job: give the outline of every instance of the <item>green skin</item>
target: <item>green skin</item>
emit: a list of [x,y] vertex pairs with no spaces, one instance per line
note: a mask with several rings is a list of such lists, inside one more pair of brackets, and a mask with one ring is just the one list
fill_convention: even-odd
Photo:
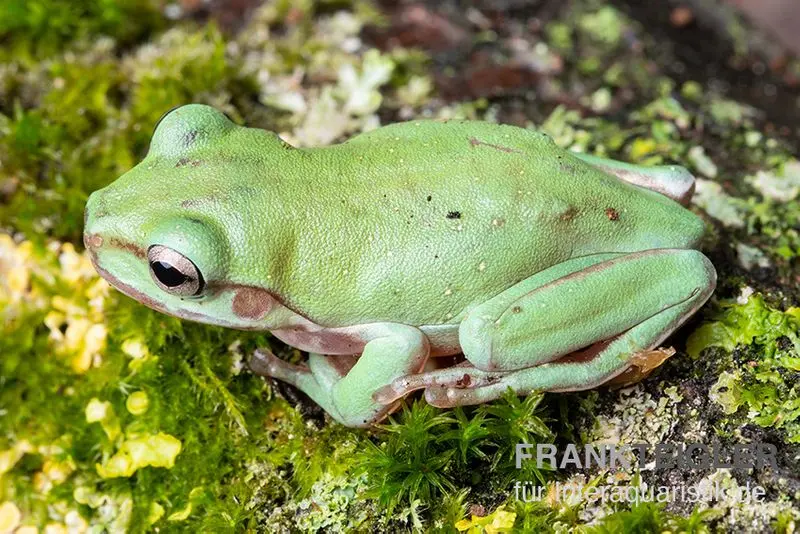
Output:
[[[711,296],[716,274],[709,260],[695,249],[703,234],[703,221],[682,206],[693,193],[694,177],[678,166],[646,168],[564,151],[543,133],[511,126],[465,121],[414,121],[390,125],[327,148],[295,149],[270,132],[238,126],[210,106],[188,105],[168,113],[157,126],[147,158],[115,182],[90,196],[86,209],[85,244],[99,273],[122,292],[161,312],[192,320],[246,330],[269,330],[284,342],[311,353],[306,366],[290,365],[261,348],[250,361],[253,371],[295,384],[344,425],[365,426],[380,420],[409,392],[422,388],[429,403],[443,407],[481,403],[499,397],[509,386],[518,393],[582,390],[602,384],[631,368],[640,356],[661,343]],[[464,353],[464,363],[438,369],[434,357]]]

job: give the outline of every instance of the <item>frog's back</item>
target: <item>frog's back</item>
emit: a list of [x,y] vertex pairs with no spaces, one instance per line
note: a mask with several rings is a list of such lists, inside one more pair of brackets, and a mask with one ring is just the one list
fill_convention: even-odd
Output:
[[604,252],[626,252],[665,247],[692,248],[702,234],[702,223],[689,211],[660,194],[627,184],[581,161],[558,146],[545,134],[517,127],[470,121],[413,121],[384,127],[339,145],[305,152],[296,162],[298,176],[320,176],[318,180],[307,179],[308,194],[278,199],[284,205],[303,200],[291,209],[314,223],[300,227],[293,243],[292,291],[287,303],[305,311],[316,320],[346,323],[386,320],[418,325],[454,322],[464,312],[532,274],[573,257]]

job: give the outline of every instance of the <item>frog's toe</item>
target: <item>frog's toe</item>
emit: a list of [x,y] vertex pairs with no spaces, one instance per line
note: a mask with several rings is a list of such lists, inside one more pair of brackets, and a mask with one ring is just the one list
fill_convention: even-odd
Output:
[[433,406],[440,408],[451,408],[459,406],[475,405],[480,404],[494,400],[503,395],[508,387],[500,381],[495,384],[465,389],[466,388],[460,388],[436,386],[425,389],[424,397],[426,401]]
[[294,384],[295,385],[298,374],[310,374],[309,369],[304,366],[291,364],[279,358],[267,349],[260,348],[254,351],[248,363],[248,366],[252,372],[260,376],[275,378]]
[[507,373],[499,372],[488,372],[476,368],[467,361],[451,367],[398,377],[387,385],[378,390],[374,395],[374,400],[383,404],[388,404],[401,398],[416,390],[434,388],[469,389],[489,385],[498,381]]

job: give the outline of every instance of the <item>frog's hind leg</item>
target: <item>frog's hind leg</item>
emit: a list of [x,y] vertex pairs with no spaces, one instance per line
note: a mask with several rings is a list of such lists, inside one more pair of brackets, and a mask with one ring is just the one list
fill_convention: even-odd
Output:
[[602,171],[610,174],[626,182],[658,192],[684,205],[688,205],[695,189],[695,177],[686,169],[677,165],[651,166],[642,166],[580,153],[573,153],[574,156]]
[[311,353],[306,366],[291,365],[262,349],[257,350],[249,366],[255,373],[276,378],[290,383],[308,395],[336,420],[347,426],[367,426],[382,419],[394,408],[395,402],[383,403],[373,399],[374,393],[404,375],[420,373],[429,356],[429,341],[423,332],[413,327],[391,323],[377,323],[369,326],[370,336],[360,356],[327,356]]
[[700,253],[694,250],[657,249],[624,255],[577,258],[553,267],[515,285],[494,298],[470,311],[460,326],[459,339],[469,364],[394,380],[391,391],[385,388],[378,395],[386,402],[415,389],[425,389],[428,401],[438,407],[480,403],[499,397],[509,386],[521,395],[536,391],[569,391],[587,389],[604,383],[640,363],[642,355],[662,342],[707,300],[714,288],[716,277],[712,264]]
[[357,356],[327,356],[310,352],[308,360],[305,365],[299,365],[291,364],[279,358],[266,348],[260,348],[255,351],[249,363],[249,367],[252,372],[258,375],[277,379],[290,384],[302,391],[329,413],[336,418],[331,394],[334,386],[349,370],[355,363]]

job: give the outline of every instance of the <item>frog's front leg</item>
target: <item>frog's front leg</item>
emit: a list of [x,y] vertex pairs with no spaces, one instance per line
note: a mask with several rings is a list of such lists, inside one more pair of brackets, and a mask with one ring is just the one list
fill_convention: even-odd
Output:
[[426,399],[437,407],[481,403],[499,397],[509,386],[521,395],[536,391],[567,391],[591,388],[610,380],[631,366],[636,356],[658,345],[708,299],[715,286],[716,274],[709,260],[695,250],[655,249],[625,255],[605,254],[575,258],[534,275],[470,311],[459,327],[459,340],[469,365],[397,379],[379,393],[379,398],[386,402],[420,388],[426,388]]
[[[368,338],[360,357],[347,355],[329,356],[311,353],[306,367],[288,364],[264,349],[257,350],[250,364],[251,369],[258,374],[273,377],[290,383],[308,395],[336,420],[347,426],[362,427],[381,420],[393,408],[392,403],[380,403],[373,398],[375,392],[402,376],[419,373],[429,356],[429,341],[423,332],[414,327],[392,323],[377,323],[358,327],[359,335]],[[344,334],[346,329],[336,329],[338,334]]]

